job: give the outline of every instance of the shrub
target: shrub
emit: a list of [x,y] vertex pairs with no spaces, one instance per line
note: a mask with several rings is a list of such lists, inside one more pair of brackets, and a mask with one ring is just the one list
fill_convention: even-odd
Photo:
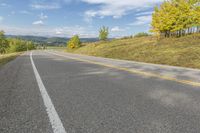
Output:
[[6,50],[9,46],[9,44],[5,36],[3,31],[0,31],[0,54],[4,54],[6,51]]
[[141,37],[150,36],[148,33],[142,32],[137,34],[133,37]]
[[79,48],[81,46],[81,42],[79,37],[80,36],[76,35],[74,36],[68,41],[67,46],[69,49]]
[[103,41],[106,41],[108,37],[109,33],[109,28],[104,26],[101,28],[100,27],[99,34],[99,39]]
[[132,36],[125,36],[120,39],[130,39],[134,37]]
[[9,39],[9,42],[10,46],[7,51],[10,52],[17,52],[26,51],[27,49],[30,50],[35,49],[35,48],[34,44],[30,41],[26,41],[18,39]]

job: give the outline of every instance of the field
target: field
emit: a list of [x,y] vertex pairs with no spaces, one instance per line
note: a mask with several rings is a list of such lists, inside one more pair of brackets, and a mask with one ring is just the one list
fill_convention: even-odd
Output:
[[12,53],[8,54],[0,55],[0,67],[10,61],[14,59],[22,53]]
[[178,38],[156,39],[158,38],[150,36],[148,37],[140,37],[136,38],[120,39],[104,42],[88,43],[84,43],[82,47],[74,50],[67,50],[65,51],[70,52],[78,54],[83,54],[95,56],[96,56],[119,59],[130,60],[150,63],[161,64],[165,64],[174,66],[178,66],[194,68],[199,68],[200,70],[200,34],[195,34],[197,35],[192,35],[184,37]]

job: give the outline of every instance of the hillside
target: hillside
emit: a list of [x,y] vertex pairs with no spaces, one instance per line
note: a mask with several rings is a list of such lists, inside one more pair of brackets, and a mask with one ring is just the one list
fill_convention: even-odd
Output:
[[[57,37],[49,37],[33,36],[22,36],[18,35],[20,36],[12,35],[8,35],[5,37],[10,38],[17,38],[29,41],[33,41],[34,43],[41,44],[45,44],[49,46],[65,46],[67,41],[71,38]],[[94,42],[98,40],[97,38],[81,38],[81,41],[84,42]]]
[[73,52],[73,53],[90,55],[95,56],[99,56],[103,57],[121,59],[137,61],[144,62],[159,64],[164,64],[176,66],[179,66],[195,68],[200,68],[200,34],[196,35],[192,35],[180,38],[170,38],[164,39],[157,41],[158,40],[154,37],[144,37],[136,38],[122,39],[118,39],[106,42],[86,43],[85,42],[84,46],[78,49],[74,50],[66,50],[69,52]]

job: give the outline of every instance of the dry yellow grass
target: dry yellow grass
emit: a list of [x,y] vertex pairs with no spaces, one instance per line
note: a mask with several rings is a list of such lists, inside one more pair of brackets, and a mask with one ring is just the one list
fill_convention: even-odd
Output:
[[198,35],[193,35],[180,38],[173,38],[163,39],[158,41],[155,37],[144,37],[138,38],[122,39],[118,39],[106,42],[102,42],[90,43],[85,44],[80,48],[73,50],[67,50],[67,52],[70,52],[80,54],[84,54],[88,55],[119,59],[130,60],[138,61],[143,62],[159,64],[165,64],[169,65],[186,67],[195,68],[199,68],[200,70],[200,34],[196,34]]
[[1,66],[14,59],[22,53],[8,53],[10,54],[6,54],[0,55],[0,66]]

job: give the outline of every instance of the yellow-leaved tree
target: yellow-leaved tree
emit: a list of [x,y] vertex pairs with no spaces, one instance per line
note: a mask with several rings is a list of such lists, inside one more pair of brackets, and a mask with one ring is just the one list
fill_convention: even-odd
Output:
[[176,36],[177,37],[183,36],[187,34],[191,34],[194,33],[199,32],[200,20],[199,21],[200,17],[199,0],[169,0],[164,2],[163,2],[160,7],[156,7],[152,16],[152,24],[151,22],[152,27],[151,32],[153,32],[158,35],[166,37]]
[[77,35],[73,36],[67,43],[67,47],[70,49],[72,49],[77,48],[81,46],[81,42],[79,36]]

